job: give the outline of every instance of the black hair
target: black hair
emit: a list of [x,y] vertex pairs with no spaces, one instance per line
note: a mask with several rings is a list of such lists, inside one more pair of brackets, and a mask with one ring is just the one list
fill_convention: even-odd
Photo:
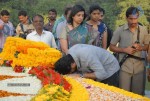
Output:
[[126,16],[128,19],[129,15],[133,15],[138,14],[139,16],[139,10],[135,7],[129,7],[126,12]]
[[94,4],[90,6],[89,9],[89,14],[90,14],[95,10],[99,10],[100,12],[101,9],[99,5],[95,4]]
[[89,8],[89,14],[90,14],[95,10],[100,10],[98,11],[103,12],[103,14],[105,14],[105,10],[102,8],[97,4],[92,4]]
[[105,13],[105,11],[102,7],[100,11],[101,13],[102,11],[104,15]]
[[9,16],[11,14],[6,10],[2,10],[1,12],[1,16],[5,16],[3,15]]
[[18,16],[27,16],[27,12],[22,10],[20,12],[19,10]]
[[37,14],[32,17],[32,21],[34,21],[34,18],[38,16],[38,17],[42,18],[43,22],[44,21],[44,17],[42,15],[38,14]]
[[56,9],[53,8],[49,10],[48,13],[50,12],[54,12],[57,16],[57,12]]
[[[86,16],[85,11],[85,9],[80,5],[74,5],[71,10],[70,17],[69,15],[68,23],[72,24],[73,26],[73,18],[71,17],[74,17],[78,12],[83,11],[84,13],[84,19],[82,20],[84,20]],[[83,23],[82,21],[81,25]]]
[[54,68],[55,70],[56,71],[61,74],[67,74],[71,72],[71,63],[74,63],[74,60],[70,54],[67,55],[61,58],[56,62],[54,66],[56,67]]
[[65,17],[68,13],[72,8],[73,7],[66,7],[64,11],[65,11],[64,13]]

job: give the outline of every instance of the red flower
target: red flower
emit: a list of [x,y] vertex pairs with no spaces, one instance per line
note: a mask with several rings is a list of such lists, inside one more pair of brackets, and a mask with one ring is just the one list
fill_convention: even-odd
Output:
[[15,72],[19,73],[24,72],[24,67],[20,66],[15,66],[14,69]]
[[36,74],[34,70],[35,67],[31,67],[33,68],[29,70],[28,74],[34,74],[35,75]]
[[70,92],[70,91],[72,88],[70,84],[65,80],[67,79],[63,79],[63,85],[64,89]]
[[6,66],[10,67],[13,61],[11,60],[6,60],[5,63]]
[[30,74],[34,74],[35,75],[42,71],[42,68],[36,67],[31,67],[33,68],[29,70],[31,71],[27,72]]
[[43,86],[47,84],[53,83],[53,80],[49,77],[44,78],[42,80],[42,84]]
[[46,77],[42,71],[40,72],[39,72],[35,75],[37,75],[37,79],[38,77],[41,81],[43,78],[47,78]]
[[71,90],[71,86],[67,81],[67,80],[63,78],[60,74],[49,68],[45,66],[39,66],[37,67],[33,67],[29,72],[29,74],[33,74],[37,76],[37,78],[41,80],[43,86],[49,84],[55,83],[55,84],[63,86],[65,90],[70,91]]
[[61,76],[59,76],[61,75],[56,73],[55,76],[54,83],[60,85],[62,84],[62,80],[63,80]]

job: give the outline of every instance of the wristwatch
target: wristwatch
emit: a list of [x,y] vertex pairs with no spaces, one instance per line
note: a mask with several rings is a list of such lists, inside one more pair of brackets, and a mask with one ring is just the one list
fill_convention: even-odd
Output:
[[83,78],[84,78],[84,74],[82,73],[80,73],[80,77]]

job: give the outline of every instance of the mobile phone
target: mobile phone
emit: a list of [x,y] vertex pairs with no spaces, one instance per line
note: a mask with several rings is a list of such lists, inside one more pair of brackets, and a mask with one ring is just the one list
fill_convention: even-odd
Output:
[[135,45],[134,47],[133,45],[132,48],[136,49]]

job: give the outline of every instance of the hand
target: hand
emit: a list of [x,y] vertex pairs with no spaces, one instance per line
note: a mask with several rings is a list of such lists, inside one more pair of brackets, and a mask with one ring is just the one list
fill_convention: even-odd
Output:
[[80,77],[80,74],[68,74],[68,76],[76,77]]
[[136,44],[136,43],[132,45],[135,47],[136,51],[142,51],[142,46],[140,44]]
[[32,32],[34,30],[30,29],[29,29],[25,32],[28,34]]
[[125,48],[124,51],[125,53],[130,54],[134,54],[137,50],[136,49],[131,47],[130,45],[129,47]]

